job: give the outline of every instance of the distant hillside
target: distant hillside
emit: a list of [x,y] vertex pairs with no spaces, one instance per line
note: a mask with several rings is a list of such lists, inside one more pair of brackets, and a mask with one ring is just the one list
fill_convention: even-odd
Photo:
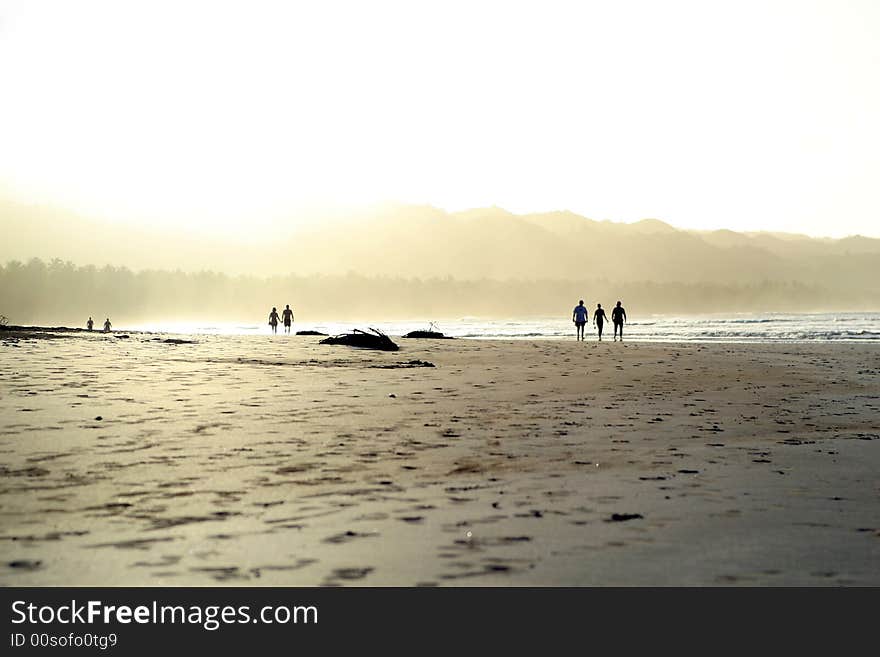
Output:
[[872,295],[877,292],[880,279],[880,240],[856,236],[837,240],[765,233],[707,232],[680,230],[654,218],[630,224],[596,221],[569,212],[517,215],[496,207],[451,213],[425,206],[382,204],[301,229],[281,221],[274,230],[242,240],[188,233],[186,229],[130,228],[124,225],[97,221],[60,211],[7,202],[0,202],[0,221],[5,239],[0,244],[0,262],[40,257],[46,260],[57,258],[83,264],[126,266],[132,269],[203,270],[248,275],[343,275],[350,272],[365,276],[510,280],[577,280],[603,278],[619,283],[645,281],[659,283],[751,285],[768,281],[818,285],[830,290],[860,290]]

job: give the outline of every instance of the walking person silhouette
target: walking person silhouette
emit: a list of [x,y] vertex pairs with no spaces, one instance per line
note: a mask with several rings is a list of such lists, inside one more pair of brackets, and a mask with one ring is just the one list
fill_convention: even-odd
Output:
[[594,313],[593,320],[594,324],[598,329],[599,342],[602,340],[603,325],[604,321],[607,321],[608,319],[605,313],[604,309],[602,309],[601,304],[597,304],[597,308]]
[[617,340],[618,329],[620,334],[620,341],[623,341],[623,326],[626,321],[626,313],[619,300],[618,300],[615,307],[612,311],[612,316],[611,316],[614,327],[614,341]]
[[288,304],[282,312],[283,322],[285,329],[285,333],[290,333],[293,320],[293,312]]
[[274,306],[269,316],[269,325],[272,327],[273,333],[277,333],[277,327],[279,319],[279,315],[276,308]]
[[573,309],[572,320],[576,327],[576,340],[584,340],[584,327],[587,322],[588,316],[588,311],[584,305],[584,301],[581,299],[578,305]]

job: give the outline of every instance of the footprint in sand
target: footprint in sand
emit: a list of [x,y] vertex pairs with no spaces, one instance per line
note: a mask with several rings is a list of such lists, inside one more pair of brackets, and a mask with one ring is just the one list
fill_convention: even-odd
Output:
[[360,533],[349,530],[343,533],[334,535],[324,539],[322,542],[336,544],[343,544],[359,538],[364,538],[378,536],[378,533]]
[[362,579],[375,570],[373,567],[352,567],[348,568],[339,568],[334,570],[328,579],[355,580]]

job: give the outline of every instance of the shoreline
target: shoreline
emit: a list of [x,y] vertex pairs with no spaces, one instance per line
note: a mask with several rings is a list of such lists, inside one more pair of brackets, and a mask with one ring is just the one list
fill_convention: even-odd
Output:
[[[129,329],[114,329],[108,332],[65,326],[48,327],[32,325],[0,325],[0,337],[32,339],[74,337],[88,335],[125,338],[131,335],[170,336],[189,336],[195,339],[203,338],[228,339],[258,338],[285,339],[315,337],[312,335],[297,335],[295,330],[291,334],[264,332],[244,332],[232,333]],[[836,344],[880,345],[880,339],[851,337],[845,338],[823,339],[815,338],[793,339],[770,337],[765,338],[755,337],[745,339],[723,338],[705,339],[693,338],[665,339],[628,337],[621,344],[636,344],[678,346],[687,345],[793,345]],[[559,335],[538,335],[525,334],[499,337],[494,335],[484,337],[471,335],[463,336],[446,335],[445,340],[510,343],[531,342],[578,342],[574,337]],[[432,342],[431,338],[405,338],[401,335],[388,334],[393,340],[403,340],[403,344],[415,342]],[[613,335],[600,341],[593,335],[583,341],[584,344],[614,343]],[[367,327],[369,321],[362,324]]]

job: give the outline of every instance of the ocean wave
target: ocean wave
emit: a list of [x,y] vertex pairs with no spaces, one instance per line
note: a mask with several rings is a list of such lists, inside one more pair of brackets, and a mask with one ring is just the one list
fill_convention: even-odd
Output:
[[684,323],[692,322],[696,324],[757,324],[798,321],[794,319],[776,318],[728,318],[720,319],[698,319],[690,320],[686,319],[680,320]]
[[500,339],[511,338],[538,337],[560,337],[565,334],[559,333],[535,332],[511,333],[500,333],[481,332],[477,333],[465,333],[454,337],[469,338],[502,338]]
[[[880,333],[866,330],[858,331],[819,331],[809,330],[778,332],[767,332],[724,330],[702,331],[685,334],[678,334],[674,337],[694,340],[707,339],[711,340],[742,339],[765,341],[781,340],[786,341],[819,341],[842,340],[880,340]],[[657,334],[647,335],[643,334],[636,336],[643,339],[648,338],[663,339],[663,335]]]

